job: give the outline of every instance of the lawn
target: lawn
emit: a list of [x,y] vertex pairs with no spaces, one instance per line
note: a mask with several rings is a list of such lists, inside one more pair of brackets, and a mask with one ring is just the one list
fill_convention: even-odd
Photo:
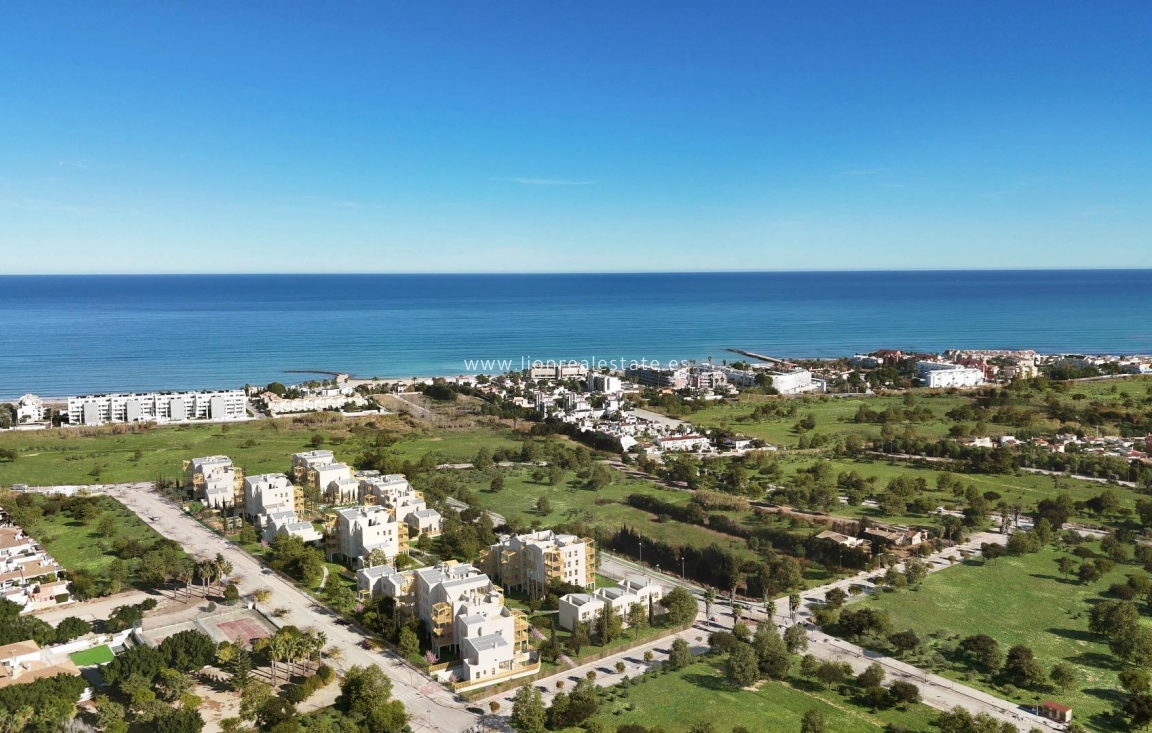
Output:
[[733,726],[742,725],[758,733],[794,733],[800,729],[801,718],[810,709],[818,709],[825,715],[829,731],[837,733],[877,733],[889,722],[905,726],[909,731],[928,731],[935,712],[923,705],[912,705],[907,710],[889,709],[874,715],[835,692],[817,690],[797,679],[794,686],[778,682],[763,682],[753,691],[738,689],[727,682],[718,667],[722,661],[705,659],[679,671],[639,679],[646,680],[627,688],[627,696],[621,696],[615,687],[595,718],[609,730],[628,723],[662,727],[669,733],[681,733],[699,721],[712,721],[719,733],[727,733]]
[[101,645],[86,650],[73,653],[69,655],[74,664],[79,667],[95,665],[101,665],[111,661],[115,657],[108,645]]
[[[962,637],[983,633],[995,638],[1003,651],[1018,643],[1028,645],[1046,670],[1061,660],[1078,667],[1079,689],[1070,693],[1021,691],[1010,698],[1029,705],[1049,697],[1072,707],[1078,720],[1104,730],[1109,726],[1099,716],[1110,711],[1119,699],[1118,669],[1106,643],[1087,632],[1088,610],[1110,584],[1124,582],[1127,575],[1140,571],[1133,565],[1121,565],[1099,582],[1087,586],[1060,576],[1055,561],[1066,553],[1049,548],[1031,555],[1000,558],[987,565],[976,561],[929,575],[920,590],[882,594],[864,602],[889,612],[895,630],[914,629],[921,637],[932,636],[930,644],[935,649],[952,646]],[[916,665],[928,664],[936,672],[1005,697],[1005,690],[993,688],[988,682],[936,659],[933,664],[930,651]]]

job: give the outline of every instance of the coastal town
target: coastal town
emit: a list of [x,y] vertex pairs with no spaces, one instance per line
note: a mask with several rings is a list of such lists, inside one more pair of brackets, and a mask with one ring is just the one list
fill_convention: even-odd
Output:
[[[928,593],[927,575],[954,576],[1011,558],[1076,549],[1068,569],[1090,587],[1148,554],[1142,540],[1152,501],[1136,497],[1152,489],[1146,358],[959,350],[927,355],[880,350],[836,360],[779,359],[741,350],[730,360],[597,371],[576,362],[539,363],[520,372],[390,380],[334,375],[320,380],[228,390],[90,395],[54,400],[27,394],[7,405],[6,434],[26,440],[51,433],[81,441],[153,439],[196,428],[232,445],[228,452],[158,459],[159,479],[131,467],[152,460],[139,450],[107,482],[99,465],[84,476],[57,462],[33,469],[36,451],[6,448],[1,536],[4,602],[9,617],[36,620],[9,635],[0,687],[70,678],[81,715],[129,722],[190,716],[194,706],[157,701],[149,711],[126,699],[123,675],[172,639],[205,649],[183,672],[207,730],[275,729],[246,698],[278,691],[301,715],[324,716],[334,700],[320,677],[348,680],[378,666],[399,705],[379,730],[463,730],[473,725],[533,730],[524,720],[539,707],[550,729],[595,725],[621,689],[711,659],[719,676],[742,680],[735,660],[745,646],[766,656],[740,687],[793,674],[849,681],[824,685],[829,694],[858,699],[849,680],[891,677],[870,708],[909,722],[933,708],[944,726],[968,717],[1023,729],[1081,730],[1081,720],[1138,720],[1139,688],[1112,714],[1086,703],[1063,678],[1091,674],[1061,660],[1053,668],[980,672],[919,629],[895,629],[895,610],[868,610],[904,593]],[[313,671],[279,673],[275,646],[297,638],[328,640]],[[299,450],[253,458],[268,428],[306,440]],[[1121,612],[1145,583],[1138,571],[1105,593],[1110,614]],[[1135,626],[1103,646],[1137,670]],[[102,546],[110,562],[77,561],[76,544]],[[392,451],[413,438],[432,450],[400,460]],[[435,447],[466,435],[469,454],[454,456]],[[65,539],[75,527],[95,527],[94,540]],[[976,488],[988,475],[1003,476],[1000,491]],[[73,637],[54,631],[41,617],[82,631]],[[580,682],[571,672],[589,665],[597,672]],[[206,687],[208,678],[234,680],[219,690]],[[582,712],[560,712],[580,694]],[[625,518],[598,520],[607,508]]]

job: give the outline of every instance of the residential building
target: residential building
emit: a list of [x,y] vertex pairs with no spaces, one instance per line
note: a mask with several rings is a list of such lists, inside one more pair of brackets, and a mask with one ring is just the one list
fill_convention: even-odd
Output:
[[262,534],[265,541],[271,543],[279,535],[286,535],[299,537],[306,545],[319,545],[324,539],[324,535],[309,522],[300,519],[294,511],[284,510],[265,515],[262,524]]
[[547,380],[551,381],[586,378],[588,368],[577,362],[557,362],[549,361],[543,363],[537,362],[530,368],[528,376],[532,380]]
[[588,392],[599,392],[609,394],[619,394],[622,390],[622,382],[620,378],[615,376],[597,373],[592,372],[588,374],[587,385]]
[[425,625],[435,650],[454,649],[460,654],[460,661],[454,671],[459,680],[480,682],[507,679],[533,671],[528,644],[528,621],[523,612],[505,607],[503,592],[488,576],[472,565],[447,562],[435,566],[401,573],[390,569],[365,569],[357,572],[361,597],[382,595],[395,598],[398,607],[408,610]]
[[359,490],[360,482],[355,478],[347,477],[349,478],[340,478],[329,482],[324,491],[325,498],[331,503],[335,505],[344,505],[357,503],[359,500],[360,488]]
[[352,478],[352,469],[345,464],[337,462],[332,452],[328,450],[314,450],[307,452],[297,453],[292,455],[292,474],[296,483],[310,485],[323,492],[327,491],[330,483],[334,481]]
[[73,425],[99,425],[109,423],[153,422],[170,423],[198,420],[226,421],[247,419],[247,399],[244,390],[232,390],[90,395],[68,398],[68,422]]
[[931,388],[960,388],[977,386],[985,383],[983,370],[946,362],[920,361],[916,365],[916,375],[922,385]]
[[268,411],[274,417],[285,414],[339,410],[350,404],[358,407],[362,407],[368,404],[367,399],[358,393],[344,394],[336,390],[331,394],[309,395],[291,398],[283,398],[271,392],[263,392],[260,397]]
[[660,436],[655,439],[655,444],[661,452],[706,452],[711,450],[711,442],[705,437],[700,435],[693,434],[689,435],[682,435]]
[[397,521],[392,511],[384,506],[360,506],[335,511],[335,523],[330,528],[326,543],[326,554],[329,560],[342,562],[352,567],[364,566],[366,557],[374,550],[381,550],[390,562],[399,553],[407,550],[408,537],[406,525]]
[[285,474],[279,473],[275,474],[263,474],[245,477],[243,481],[244,503],[244,512],[248,521],[262,527],[267,517],[272,514],[296,511],[296,491]]
[[45,408],[42,400],[37,396],[33,394],[25,394],[16,402],[16,423],[19,424],[44,422],[46,413]]
[[693,371],[689,378],[689,385],[694,388],[704,390],[712,390],[727,385],[728,381],[726,374],[718,369],[703,368]]
[[185,487],[192,490],[195,497],[203,501],[208,507],[219,509],[233,506],[243,501],[244,491],[243,470],[235,466],[227,456],[218,455],[196,458],[183,461],[184,478]]
[[628,578],[614,587],[600,588],[591,593],[573,593],[562,596],[558,605],[559,611],[558,622],[561,627],[571,631],[578,622],[593,624],[603,612],[609,611],[624,619],[626,627],[628,614],[633,605],[640,604],[651,616],[657,612],[657,605],[665,593],[665,589],[650,578]]
[[360,501],[367,505],[383,505],[392,510],[395,517],[408,526],[410,536],[422,535],[437,536],[441,534],[443,527],[443,521],[439,512],[428,508],[421,493],[415,490],[402,474],[381,475],[373,473],[363,473],[359,475]]
[[596,549],[594,540],[566,534],[558,534],[551,530],[541,530],[536,532],[502,537],[500,541],[482,552],[480,562],[482,567],[506,587],[522,589],[532,597],[545,598],[552,583],[562,583],[587,588],[595,587]]
[[0,596],[20,606],[25,612],[71,600],[63,569],[43,548],[37,541],[17,526],[8,525],[0,527]]
[[625,371],[626,377],[643,386],[657,388],[684,389],[688,384],[690,374],[688,368],[662,368],[643,366],[631,366]]
[[[80,676],[80,670],[67,654],[58,654],[51,648],[41,649],[36,641],[28,640],[0,646],[0,689],[62,674]],[[77,702],[89,699],[91,695],[91,688],[86,688]]]
[[859,550],[867,554],[871,554],[871,544],[868,540],[860,538],[848,536],[838,532],[827,530],[816,535],[817,539],[829,541],[837,544],[844,548],[855,549]]
[[873,540],[884,546],[910,547],[918,545],[928,539],[927,533],[922,530],[899,526],[886,526],[876,525],[865,530],[864,534],[866,538]]

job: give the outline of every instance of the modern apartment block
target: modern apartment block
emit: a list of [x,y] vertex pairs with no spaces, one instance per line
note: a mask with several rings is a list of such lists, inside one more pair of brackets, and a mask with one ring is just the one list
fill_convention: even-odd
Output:
[[626,627],[629,610],[637,603],[648,613],[652,615],[656,614],[656,604],[664,597],[665,589],[649,578],[631,578],[621,582],[615,587],[600,588],[592,593],[577,593],[567,594],[559,599],[559,623],[561,627],[571,631],[578,622],[594,624],[602,612],[610,611],[624,619]]
[[550,529],[525,534],[506,536],[482,552],[480,563],[482,568],[506,587],[522,589],[533,597],[542,598],[547,595],[549,583],[558,582],[589,588],[594,587],[597,564],[595,543],[593,539],[555,533]]
[[408,544],[407,525],[398,521],[391,510],[383,506],[359,506],[337,510],[329,521],[325,547],[327,558],[331,561],[339,561],[354,567],[363,567],[366,558],[373,550],[380,549],[390,562],[398,554],[407,550]]
[[626,377],[634,381],[642,386],[660,388],[682,389],[689,384],[690,371],[686,368],[668,368],[664,369],[645,366],[631,366],[625,371]]
[[287,476],[281,473],[248,476],[243,479],[244,511],[247,520],[255,524],[262,525],[264,518],[271,514],[286,511],[295,511],[295,490]]
[[312,450],[314,451],[292,454],[292,474],[296,483],[310,485],[318,489],[322,492],[327,492],[331,483],[352,478],[352,469],[345,464],[337,462],[332,452],[328,450]]
[[363,472],[357,475],[359,479],[360,500],[363,505],[380,505],[389,508],[397,519],[407,525],[411,536],[420,535],[437,536],[442,533],[443,521],[439,512],[428,508],[421,493],[415,490],[402,474],[381,475],[375,472]]
[[17,424],[39,423],[44,421],[46,413],[43,401],[37,396],[33,394],[25,394],[15,403],[16,411],[16,420]]
[[985,384],[984,374],[982,370],[945,362],[921,361],[916,364],[916,371],[917,379],[925,386],[931,388],[970,387]]
[[68,398],[68,422],[73,425],[98,425],[110,423],[156,422],[160,423],[181,422],[196,420],[243,420],[247,418],[247,398],[244,390],[231,390],[119,394],[89,395]]
[[446,648],[458,650],[461,662],[454,672],[461,681],[494,682],[534,671],[528,647],[528,619],[522,612],[505,607],[503,592],[486,574],[472,565],[447,562],[432,567],[402,572],[386,567],[362,569],[357,574],[361,597],[386,596],[396,599],[397,605],[423,622],[438,653]]
[[193,490],[194,496],[211,508],[220,509],[241,504],[244,500],[244,481],[243,470],[233,465],[231,460],[225,455],[195,458],[183,461],[184,481],[185,487]]

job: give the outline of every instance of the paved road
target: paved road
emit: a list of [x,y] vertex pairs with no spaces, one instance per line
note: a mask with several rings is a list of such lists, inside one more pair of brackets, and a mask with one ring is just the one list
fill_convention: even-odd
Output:
[[366,637],[353,628],[336,624],[337,618],[285,579],[265,568],[255,559],[167,502],[152,490],[125,490],[111,491],[113,496],[125,504],[162,535],[177,541],[191,554],[210,558],[221,552],[233,565],[232,579],[246,592],[266,587],[273,593],[267,607],[287,609],[288,613],[277,621],[282,624],[292,624],[301,628],[314,627],[326,633],[329,644],[340,648],[343,654],[342,666],[377,664],[393,681],[395,697],[402,701],[413,717],[411,725],[414,731],[464,731],[476,723],[477,716],[465,710],[465,705],[443,688],[385,652],[363,650],[358,644]]

